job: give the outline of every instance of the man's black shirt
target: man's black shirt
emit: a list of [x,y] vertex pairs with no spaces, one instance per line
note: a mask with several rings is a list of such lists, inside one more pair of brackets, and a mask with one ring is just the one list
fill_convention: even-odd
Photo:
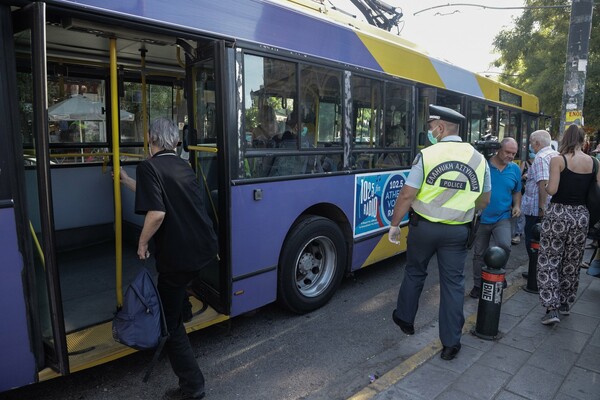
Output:
[[156,154],[150,159],[139,164],[136,171],[136,180],[135,213],[144,215],[150,211],[165,211],[164,220],[154,236],[156,265],[158,272],[163,273],[198,271],[218,254],[217,240],[211,220],[207,213],[203,199],[202,190],[193,171],[187,162],[179,158],[175,152],[165,150]]

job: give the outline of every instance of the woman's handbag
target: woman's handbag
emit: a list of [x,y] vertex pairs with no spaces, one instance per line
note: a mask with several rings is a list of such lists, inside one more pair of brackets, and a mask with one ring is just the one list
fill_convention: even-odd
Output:
[[592,181],[589,186],[586,201],[586,205],[589,211],[590,215],[589,226],[592,227],[600,220],[600,188],[597,181],[597,174],[599,166],[599,162],[596,158],[592,157],[593,161],[593,177]]

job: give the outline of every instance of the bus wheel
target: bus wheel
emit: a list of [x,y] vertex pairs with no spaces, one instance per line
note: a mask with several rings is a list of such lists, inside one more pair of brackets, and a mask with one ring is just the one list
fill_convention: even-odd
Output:
[[280,259],[278,279],[278,299],[283,306],[296,313],[306,313],[321,307],[329,301],[341,282],[346,266],[346,247],[344,237],[340,229],[334,222],[322,217],[311,216],[304,219],[296,225],[286,239]]

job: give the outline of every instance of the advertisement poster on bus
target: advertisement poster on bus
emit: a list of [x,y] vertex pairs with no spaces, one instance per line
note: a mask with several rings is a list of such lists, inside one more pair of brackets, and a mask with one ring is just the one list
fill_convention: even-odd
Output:
[[[387,173],[372,173],[355,175],[354,214],[354,237],[359,237],[388,229],[397,197],[404,184],[409,171],[400,171],[402,172],[395,171]],[[403,222],[408,218],[405,215]]]

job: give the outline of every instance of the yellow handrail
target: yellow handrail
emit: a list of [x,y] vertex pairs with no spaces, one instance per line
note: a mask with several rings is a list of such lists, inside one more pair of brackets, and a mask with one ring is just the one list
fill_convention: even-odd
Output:
[[188,148],[189,150],[200,151],[204,152],[217,153],[218,151],[219,150],[215,147],[203,146],[189,145]]
[[[96,152],[98,153],[90,152],[86,152],[82,153],[55,153],[49,154],[49,158],[55,158],[76,157],[111,157],[115,153],[109,152]],[[120,156],[125,156],[135,158],[147,158],[143,154],[129,153],[120,153]]]
[[30,230],[32,235],[33,240],[42,264],[42,266],[45,271],[45,258],[40,244],[31,221],[29,221]]
[[116,262],[116,285],[117,307],[121,308],[123,302],[122,283],[122,214],[120,176],[120,162],[119,133],[119,115],[117,71],[117,63],[116,38],[110,38],[110,77],[111,99],[111,119],[113,152],[113,169],[114,177],[113,181],[114,193],[115,217],[115,240]]

